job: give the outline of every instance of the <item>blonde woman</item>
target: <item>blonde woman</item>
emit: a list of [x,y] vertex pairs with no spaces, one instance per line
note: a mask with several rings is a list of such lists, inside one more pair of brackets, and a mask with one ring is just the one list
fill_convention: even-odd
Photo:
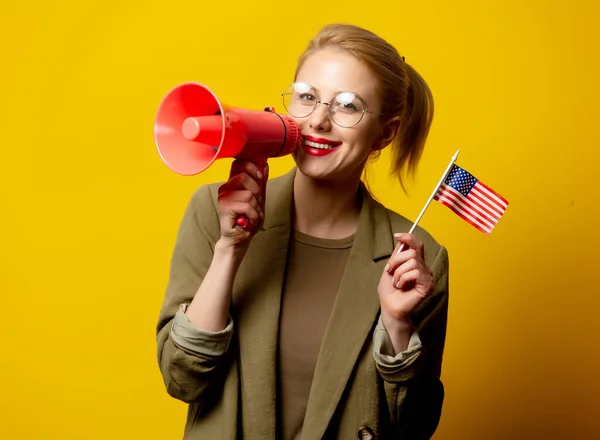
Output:
[[[400,179],[416,168],[428,134],[433,114],[432,94],[422,78],[389,43],[371,32],[349,24],[324,26],[301,55],[292,85],[283,93],[284,106],[300,127],[304,143],[293,155],[297,167],[284,176],[268,181],[265,194],[261,190],[268,176],[251,163],[234,162],[228,182],[203,186],[193,195],[181,224],[171,262],[171,275],[157,328],[159,366],[169,395],[190,404],[184,438],[220,440],[249,439],[351,439],[362,430],[376,439],[429,439],[438,426],[444,393],[440,377],[448,308],[448,258],[446,249],[421,228],[409,235],[410,221],[376,202],[360,179],[367,160],[389,146],[393,153],[393,169]],[[237,216],[246,215],[252,225],[245,230],[235,225]]]

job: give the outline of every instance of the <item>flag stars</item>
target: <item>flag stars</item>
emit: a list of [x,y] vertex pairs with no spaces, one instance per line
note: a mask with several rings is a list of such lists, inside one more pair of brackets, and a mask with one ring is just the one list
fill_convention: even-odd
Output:
[[469,173],[462,169],[454,165],[447,178],[445,183],[451,187],[458,191],[465,196],[467,196],[477,181],[477,179]]

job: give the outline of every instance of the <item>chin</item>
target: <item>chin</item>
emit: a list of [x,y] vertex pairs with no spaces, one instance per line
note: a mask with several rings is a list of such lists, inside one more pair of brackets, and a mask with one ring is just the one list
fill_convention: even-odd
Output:
[[331,178],[331,174],[330,170],[325,169],[322,165],[317,163],[313,163],[309,160],[296,160],[296,165],[299,172],[305,176],[311,178],[315,180],[327,180]]
[[304,176],[316,181],[325,182],[337,182],[349,179],[333,167],[331,163],[328,164],[310,157],[298,157],[294,156],[298,172],[299,172]]
[[339,162],[339,156],[336,161],[333,156],[325,157],[316,157],[308,154],[304,151],[299,150],[293,153],[293,158],[299,171],[305,176],[315,180],[335,182],[346,181],[350,182],[354,180],[356,174],[360,180],[361,170],[357,174],[355,168],[350,169],[349,164],[343,165]]

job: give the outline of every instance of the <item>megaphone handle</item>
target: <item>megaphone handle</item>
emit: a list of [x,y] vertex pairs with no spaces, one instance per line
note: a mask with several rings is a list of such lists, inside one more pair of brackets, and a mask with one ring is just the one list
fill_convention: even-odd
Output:
[[236,224],[242,228],[242,229],[246,229],[250,223],[248,219],[244,215],[240,216],[236,219]]

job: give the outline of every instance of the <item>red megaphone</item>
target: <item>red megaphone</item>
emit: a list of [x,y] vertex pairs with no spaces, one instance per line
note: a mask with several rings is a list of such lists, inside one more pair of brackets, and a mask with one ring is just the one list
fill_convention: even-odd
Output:
[[[266,164],[268,158],[287,155],[294,151],[301,143],[301,135],[298,125],[289,117],[275,113],[273,109],[258,111],[230,107],[221,103],[212,91],[201,84],[191,82],[179,85],[173,89],[163,98],[157,113],[154,127],[155,141],[160,156],[165,164],[173,171],[182,175],[194,175],[206,170],[216,159],[231,158],[245,159],[254,163],[262,170]],[[247,221],[243,216],[237,223],[241,226],[245,226]]]

